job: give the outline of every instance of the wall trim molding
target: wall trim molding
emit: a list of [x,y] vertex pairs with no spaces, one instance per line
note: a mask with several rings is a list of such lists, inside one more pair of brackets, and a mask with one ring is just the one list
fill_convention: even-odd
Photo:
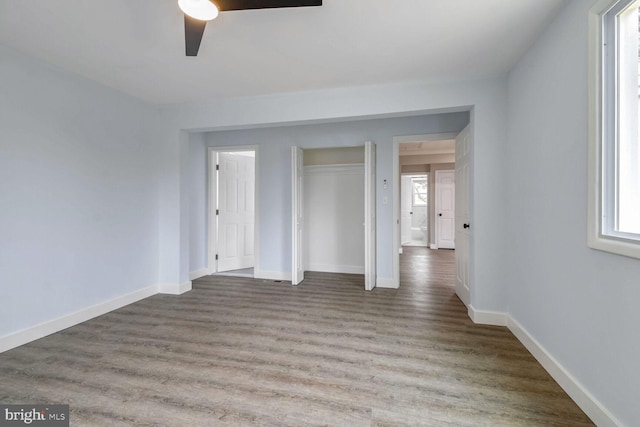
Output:
[[365,275],[364,266],[354,265],[344,265],[322,264],[310,264],[306,267],[305,271],[327,272],[334,273],[357,274]]
[[574,377],[516,320],[509,315],[507,321],[507,325],[509,329],[543,367],[587,415],[597,426],[609,426],[613,427],[624,425]]
[[202,269],[197,270],[190,272],[190,277],[189,277],[191,281],[195,280],[210,274],[208,268],[204,268]]
[[439,249],[438,248],[437,244],[433,243],[432,243],[429,245],[430,249],[435,250]]
[[259,279],[268,280],[291,281],[292,277],[291,272],[287,272],[269,271],[264,270],[254,269],[254,278]]
[[12,349],[81,323],[157,294],[158,292],[158,286],[154,285],[96,304],[77,311],[4,336],[0,338],[0,353]]
[[508,326],[508,313],[503,312],[489,311],[477,310],[471,303],[468,307],[468,314],[472,321],[477,324],[497,326]]
[[377,288],[388,289],[399,289],[399,281],[397,281],[393,278],[377,278],[376,282],[376,286]]
[[180,284],[172,284],[166,283],[157,285],[157,293],[163,294],[176,295],[180,295],[192,290],[192,281],[188,281]]

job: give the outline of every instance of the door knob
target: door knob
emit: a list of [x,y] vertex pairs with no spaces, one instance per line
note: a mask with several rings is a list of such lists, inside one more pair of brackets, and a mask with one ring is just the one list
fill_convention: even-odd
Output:
[[441,217],[442,215],[442,213],[439,213],[438,216]]
[[412,213],[414,212],[409,212],[410,215],[414,214]]
[[469,223],[465,223],[464,225],[463,223],[463,228],[468,229],[470,228],[470,224]]

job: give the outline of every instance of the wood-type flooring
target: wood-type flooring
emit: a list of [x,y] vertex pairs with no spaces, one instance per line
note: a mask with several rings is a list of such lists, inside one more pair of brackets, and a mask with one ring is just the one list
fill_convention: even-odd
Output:
[[407,426],[580,426],[593,424],[506,328],[474,325],[454,292],[454,252],[411,247],[401,257],[401,288],[364,291],[363,276],[308,272],[302,285],[234,277],[210,276],[194,281],[194,290],[180,296],[157,295],[15,349],[0,354],[0,403],[69,403],[71,426],[143,426]]

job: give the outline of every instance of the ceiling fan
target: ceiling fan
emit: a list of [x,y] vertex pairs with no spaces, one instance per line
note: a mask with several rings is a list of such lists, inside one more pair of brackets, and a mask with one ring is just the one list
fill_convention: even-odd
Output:
[[243,10],[293,7],[316,6],[322,6],[322,0],[178,0],[178,4],[180,8],[184,13],[185,38],[186,56],[197,56],[207,21],[217,18],[219,12]]

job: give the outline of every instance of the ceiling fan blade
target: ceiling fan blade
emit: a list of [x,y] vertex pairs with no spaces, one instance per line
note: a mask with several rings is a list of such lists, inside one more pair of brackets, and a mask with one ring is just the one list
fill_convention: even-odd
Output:
[[[255,9],[283,8],[317,6],[322,6],[322,0],[213,0],[220,12],[227,11],[246,10]],[[184,16],[186,56],[197,56],[206,25],[206,21],[197,20],[185,14]]]
[[215,0],[214,2],[218,7],[220,11],[230,11],[239,10],[258,9],[295,7],[318,6],[322,6],[322,0]]
[[186,56],[197,56],[207,21],[203,21],[192,18],[185,14],[184,16],[185,38],[185,42]]

